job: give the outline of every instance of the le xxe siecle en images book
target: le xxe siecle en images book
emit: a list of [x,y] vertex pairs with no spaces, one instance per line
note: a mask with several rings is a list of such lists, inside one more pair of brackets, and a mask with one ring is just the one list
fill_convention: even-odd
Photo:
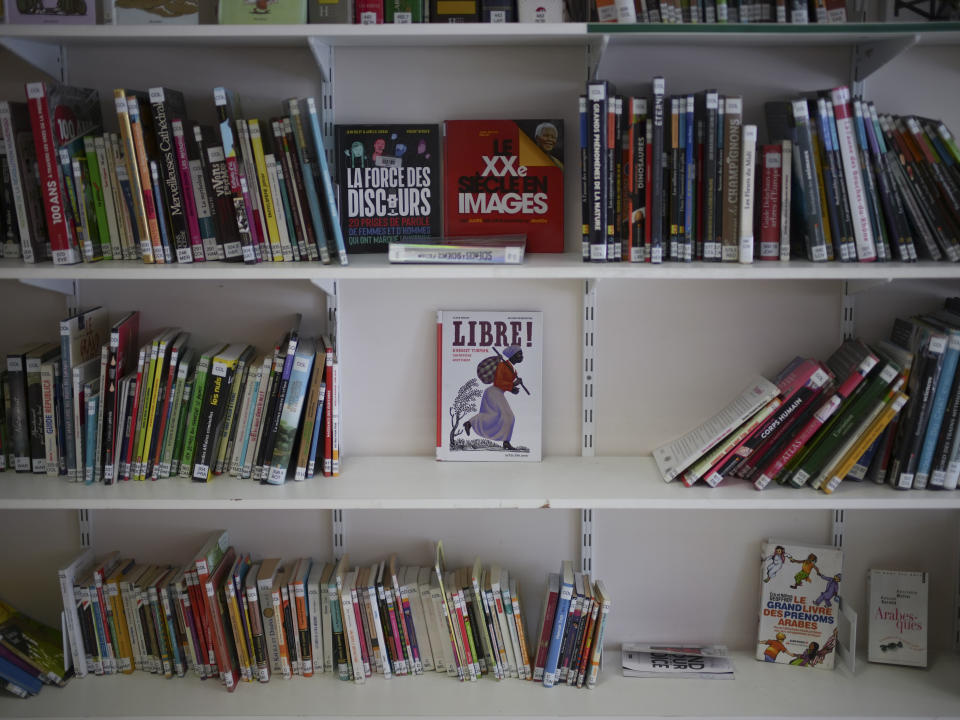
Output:
[[438,375],[437,420],[437,459],[464,461],[540,461],[542,456],[542,313],[538,311],[437,311],[438,346],[437,371]]
[[801,544],[770,540],[761,547],[761,601],[756,659],[765,662],[832,670],[837,655],[839,602],[843,552],[834,547]]

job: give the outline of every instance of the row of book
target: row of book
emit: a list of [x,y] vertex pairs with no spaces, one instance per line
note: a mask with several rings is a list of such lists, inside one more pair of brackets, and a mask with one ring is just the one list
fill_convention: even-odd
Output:
[[591,583],[588,575],[574,574],[569,560],[548,581],[535,645],[528,644],[516,578],[498,565],[483,566],[479,559],[470,566],[446,571],[440,542],[433,568],[400,565],[396,555],[367,566],[351,565],[347,555],[334,562],[272,558],[255,560],[231,547],[227,531],[213,531],[191,561],[184,566],[140,564],[115,552],[97,559],[89,548],[58,572],[74,673],[79,677],[141,671],[170,678],[193,674],[203,678],[218,678],[231,692],[242,682],[268,682],[273,678],[311,677],[327,672],[360,685],[374,674],[389,677],[437,672],[469,682],[484,676],[593,687],[598,677],[603,635],[611,602],[601,582]]
[[791,23],[796,24],[819,23],[847,23],[847,0],[595,0],[595,11],[598,22],[683,24],[718,23]]
[[157,87],[145,92],[126,89],[113,90],[119,133],[104,133],[98,90],[39,82],[26,85],[27,103],[0,102],[0,168],[3,188],[4,255],[16,255],[18,246],[26,263],[52,258],[55,264],[71,264],[109,259],[141,260],[146,263],[187,263],[216,260],[252,263],[312,260],[347,262],[332,181],[323,149],[320,110],[313,97],[282,102],[282,115],[265,122],[242,118],[236,98],[226,88],[214,88],[213,97],[219,123],[216,128],[190,123],[181,91]]
[[91,25],[99,23],[119,25],[196,25],[204,23],[260,25],[319,23],[352,23],[356,24],[442,22],[562,22],[564,5],[558,0],[548,2],[529,0],[395,0],[389,3],[382,0],[230,0],[221,0],[207,11],[198,0],[183,0],[177,3],[163,2],[144,3],[133,0],[103,0],[102,14],[97,13],[98,2],[58,3],[52,7],[44,3],[9,3],[5,21],[12,24],[78,24]]
[[339,474],[339,369],[332,341],[300,336],[299,317],[271,352],[258,356],[253,345],[217,343],[204,350],[193,345],[190,333],[177,328],[164,329],[142,344],[139,338],[140,312],[130,312],[108,328],[105,308],[95,308],[61,322],[60,343],[31,343],[8,354],[0,383],[0,468],[10,467],[18,472],[62,476],[86,484],[181,477],[204,483],[223,473],[271,484],[283,484],[289,475],[298,480]]
[[831,494],[842,482],[869,480],[898,489],[956,490],[960,476],[960,375],[956,372],[960,350],[960,298],[949,298],[944,308],[916,317],[895,319],[890,338],[871,345],[849,339],[824,363],[798,356],[771,381],[760,376],[726,407],[686,436],[654,450],[654,457],[666,482],[679,478],[689,487],[702,480],[714,488],[726,478],[739,478],[762,490],[773,482],[796,487],[810,486]]
[[788,102],[769,102],[765,107],[769,142],[758,145],[758,126],[743,123],[743,99],[708,90],[697,94],[667,96],[664,78],[653,78],[651,98],[618,96],[608,81],[592,81],[580,99],[583,254],[584,261],[680,262],[752,262],[802,257],[812,261],[960,260],[960,149],[944,123],[915,116],[880,115],[873,103],[850,97],[848,88],[840,87]]

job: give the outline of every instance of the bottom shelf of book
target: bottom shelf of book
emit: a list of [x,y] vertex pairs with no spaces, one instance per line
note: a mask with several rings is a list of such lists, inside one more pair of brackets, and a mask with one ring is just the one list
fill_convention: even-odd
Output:
[[217,683],[193,678],[168,680],[140,673],[71,680],[63,690],[51,686],[29,700],[0,698],[0,716],[31,718],[143,717],[158,718],[211,717],[434,717],[615,717],[628,718],[705,717],[806,717],[829,718],[872,717],[960,717],[960,657],[947,651],[934,656],[928,669],[871,664],[859,657],[855,674],[841,664],[833,671],[758,663],[749,652],[734,652],[735,680],[627,679],[619,675],[620,647],[606,647],[606,666],[595,689],[589,691],[559,686],[548,690],[537,683],[515,680],[462,682],[439,675],[385,679],[375,676],[362,685],[340,681],[330,674],[284,681],[276,679],[265,685],[245,684],[230,695]]

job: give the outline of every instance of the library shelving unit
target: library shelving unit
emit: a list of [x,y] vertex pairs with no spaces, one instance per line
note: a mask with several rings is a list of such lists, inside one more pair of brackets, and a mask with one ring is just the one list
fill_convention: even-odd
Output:
[[[67,307],[103,304],[114,314],[133,308],[143,311],[142,335],[171,324],[193,331],[194,342],[244,340],[264,349],[280,335],[290,313],[302,312],[306,332],[336,327],[344,390],[342,476],[273,488],[221,477],[207,486],[178,481],[88,487],[50,478],[0,473],[0,596],[51,624],[60,616],[56,568],[83,544],[153,562],[185,562],[208,529],[227,527],[237,548],[257,554],[327,558],[346,550],[359,563],[396,551],[406,563],[429,564],[432,539],[443,539],[451,567],[480,557],[507,566],[520,581],[529,627],[536,626],[545,575],[569,557],[604,580],[613,597],[606,666],[594,691],[485,680],[464,686],[446,677],[375,679],[360,687],[323,676],[223,692],[216,683],[133,675],[77,680],[27,701],[0,699],[0,717],[365,717],[382,716],[591,717],[960,717],[960,661],[956,658],[960,535],[960,493],[895,492],[884,486],[844,485],[831,497],[776,487],[761,493],[739,486],[689,489],[661,482],[649,452],[711,414],[758,372],[770,375],[798,354],[825,358],[847,334],[875,340],[887,335],[894,316],[930,309],[960,291],[960,267],[944,263],[845,265],[795,261],[751,266],[582,264],[580,258],[576,99],[588,77],[610,78],[623,93],[645,92],[651,76],[665,75],[669,94],[713,87],[745,98],[745,118],[762,126],[762,102],[852,82],[883,111],[937,116],[960,131],[960,24],[866,24],[837,27],[615,27],[572,23],[549,26],[530,25],[66,28],[0,26],[0,98],[21,99],[25,82],[47,76],[100,90],[109,128],[111,88],[165,86],[183,89],[192,118],[210,122],[212,87],[223,84],[240,92],[245,117],[270,117],[286,96],[322,97],[328,137],[334,122],[436,122],[459,118],[563,118],[565,127],[566,254],[532,257],[519,267],[390,267],[382,256],[352,256],[348,267],[302,264],[244,267],[210,263],[159,267],[117,262],[54,268],[0,260],[0,354],[27,340],[52,339]],[[859,648],[863,651],[865,577],[871,566],[930,572],[930,669],[841,663],[833,673],[755,663],[759,546],[770,536],[808,543],[843,545],[845,604],[861,613]],[[543,423],[545,460],[540,464],[434,463],[436,309],[534,309],[544,311]],[[619,643],[631,640],[719,642],[735,650],[736,679],[728,682],[627,680],[618,676]]]

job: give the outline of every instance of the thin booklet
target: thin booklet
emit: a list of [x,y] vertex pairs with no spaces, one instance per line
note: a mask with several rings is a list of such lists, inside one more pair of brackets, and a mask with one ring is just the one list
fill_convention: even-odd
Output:
[[422,239],[411,239],[401,238],[391,242],[388,251],[388,258],[391,263],[409,264],[521,264],[524,258],[526,243],[526,235],[513,235],[464,237],[434,237]]
[[623,677],[650,678],[727,679],[734,679],[734,668],[726,647],[722,645],[657,644],[624,643],[621,649]]

